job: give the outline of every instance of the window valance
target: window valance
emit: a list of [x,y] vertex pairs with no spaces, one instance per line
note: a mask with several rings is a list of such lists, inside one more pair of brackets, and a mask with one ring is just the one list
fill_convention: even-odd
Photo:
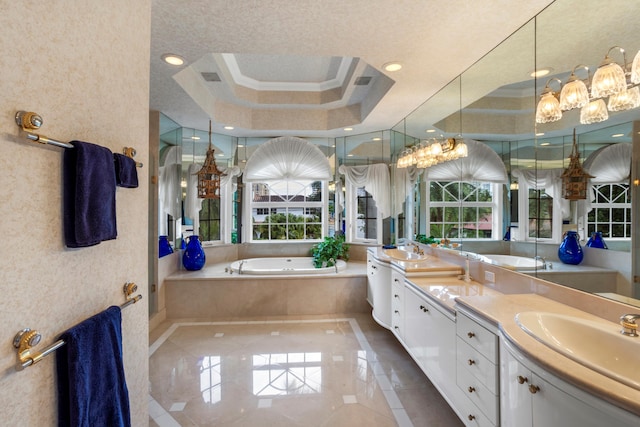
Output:
[[364,187],[367,192],[370,193],[374,201],[383,218],[387,217],[391,214],[390,199],[390,178],[388,165],[384,164],[373,164],[371,165],[351,166],[341,165],[338,170],[340,174],[345,175],[346,183],[359,187]]

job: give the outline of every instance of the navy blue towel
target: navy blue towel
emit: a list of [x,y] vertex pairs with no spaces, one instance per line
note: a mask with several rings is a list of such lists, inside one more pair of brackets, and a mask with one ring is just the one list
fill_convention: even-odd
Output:
[[67,343],[58,350],[56,359],[58,382],[58,426],[63,427],[131,427],[128,390],[126,384],[122,358],[121,307],[113,306],[106,310],[78,324],[62,334],[60,338]]
[[115,239],[117,235],[116,222],[116,208],[115,203],[116,183],[112,151],[108,149],[94,144],[78,141],[72,141],[73,148],[64,150],[63,168],[64,202],[64,230],[66,247],[74,248],[92,246],[106,240]]
[[138,188],[138,179],[136,163],[132,158],[118,153],[113,153],[116,178],[116,185],[121,187],[130,188]]

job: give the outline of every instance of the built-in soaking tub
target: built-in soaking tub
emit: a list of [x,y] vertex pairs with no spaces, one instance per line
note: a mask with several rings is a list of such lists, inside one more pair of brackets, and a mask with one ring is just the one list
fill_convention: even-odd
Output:
[[230,268],[232,272],[240,274],[255,275],[297,275],[320,274],[336,273],[346,269],[346,262],[343,260],[338,260],[335,266],[318,268],[313,267],[313,257],[274,257],[272,258],[252,258],[235,261],[231,263]]
[[505,268],[517,271],[532,271],[538,269],[543,269],[544,265],[542,260],[520,256],[511,255],[485,254],[481,254],[480,257],[492,264]]

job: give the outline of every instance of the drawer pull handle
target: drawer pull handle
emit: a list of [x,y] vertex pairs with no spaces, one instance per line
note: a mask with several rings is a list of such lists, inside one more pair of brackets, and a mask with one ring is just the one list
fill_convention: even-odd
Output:
[[394,278],[394,282],[399,283],[399,280],[396,278]]
[[420,308],[423,312],[427,312],[429,311],[425,306],[421,305],[420,304]]
[[399,330],[399,326],[394,326],[394,329]]
[[469,393],[471,393],[475,392],[476,389],[474,387],[470,386],[468,388]]
[[529,378],[518,375],[520,376],[517,376],[517,380],[519,384],[523,384],[529,381],[528,380],[528,379]]
[[375,270],[378,268],[374,265],[370,266],[373,267],[371,268]]
[[394,311],[395,314],[399,314],[399,311],[397,310]]
[[475,420],[476,417],[475,416],[470,414],[469,416],[468,414],[468,419],[471,421]]
[[531,394],[536,394],[541,389],[537,386],[532,384],[530,385],[529,386],[529,390]]
[[398,294],[394,294],[395,299],[396,298],[399,298],[399,295]]
[[467,335],[470,339],[471,338],[475,337],[475,333],[471,332],[468,332]]
[[468,365],[470,365],[470,366],[475,364],[475,360],[471,359],[468,360]]

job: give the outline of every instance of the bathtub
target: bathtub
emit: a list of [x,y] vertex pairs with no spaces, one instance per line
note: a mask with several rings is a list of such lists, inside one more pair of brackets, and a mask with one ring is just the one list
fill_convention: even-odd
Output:
[[336,266],[319,268],[315,268],[313,264],[312,257],[276,257],[272,258],[254,258],[239,260],[232,262],[230,266],[231,271],[239,274],[256,275],[296,275],[319,274],[335,273],[346,269],[346,262],[343,260],[338,260]]
[[480,257],[485,259],[488,262],[495,265],[509,269],[519,271],[532,271],[538,269],[544,269],[544,265],[542,260],[538,259],[512,255],[485,254],[481,254]]

